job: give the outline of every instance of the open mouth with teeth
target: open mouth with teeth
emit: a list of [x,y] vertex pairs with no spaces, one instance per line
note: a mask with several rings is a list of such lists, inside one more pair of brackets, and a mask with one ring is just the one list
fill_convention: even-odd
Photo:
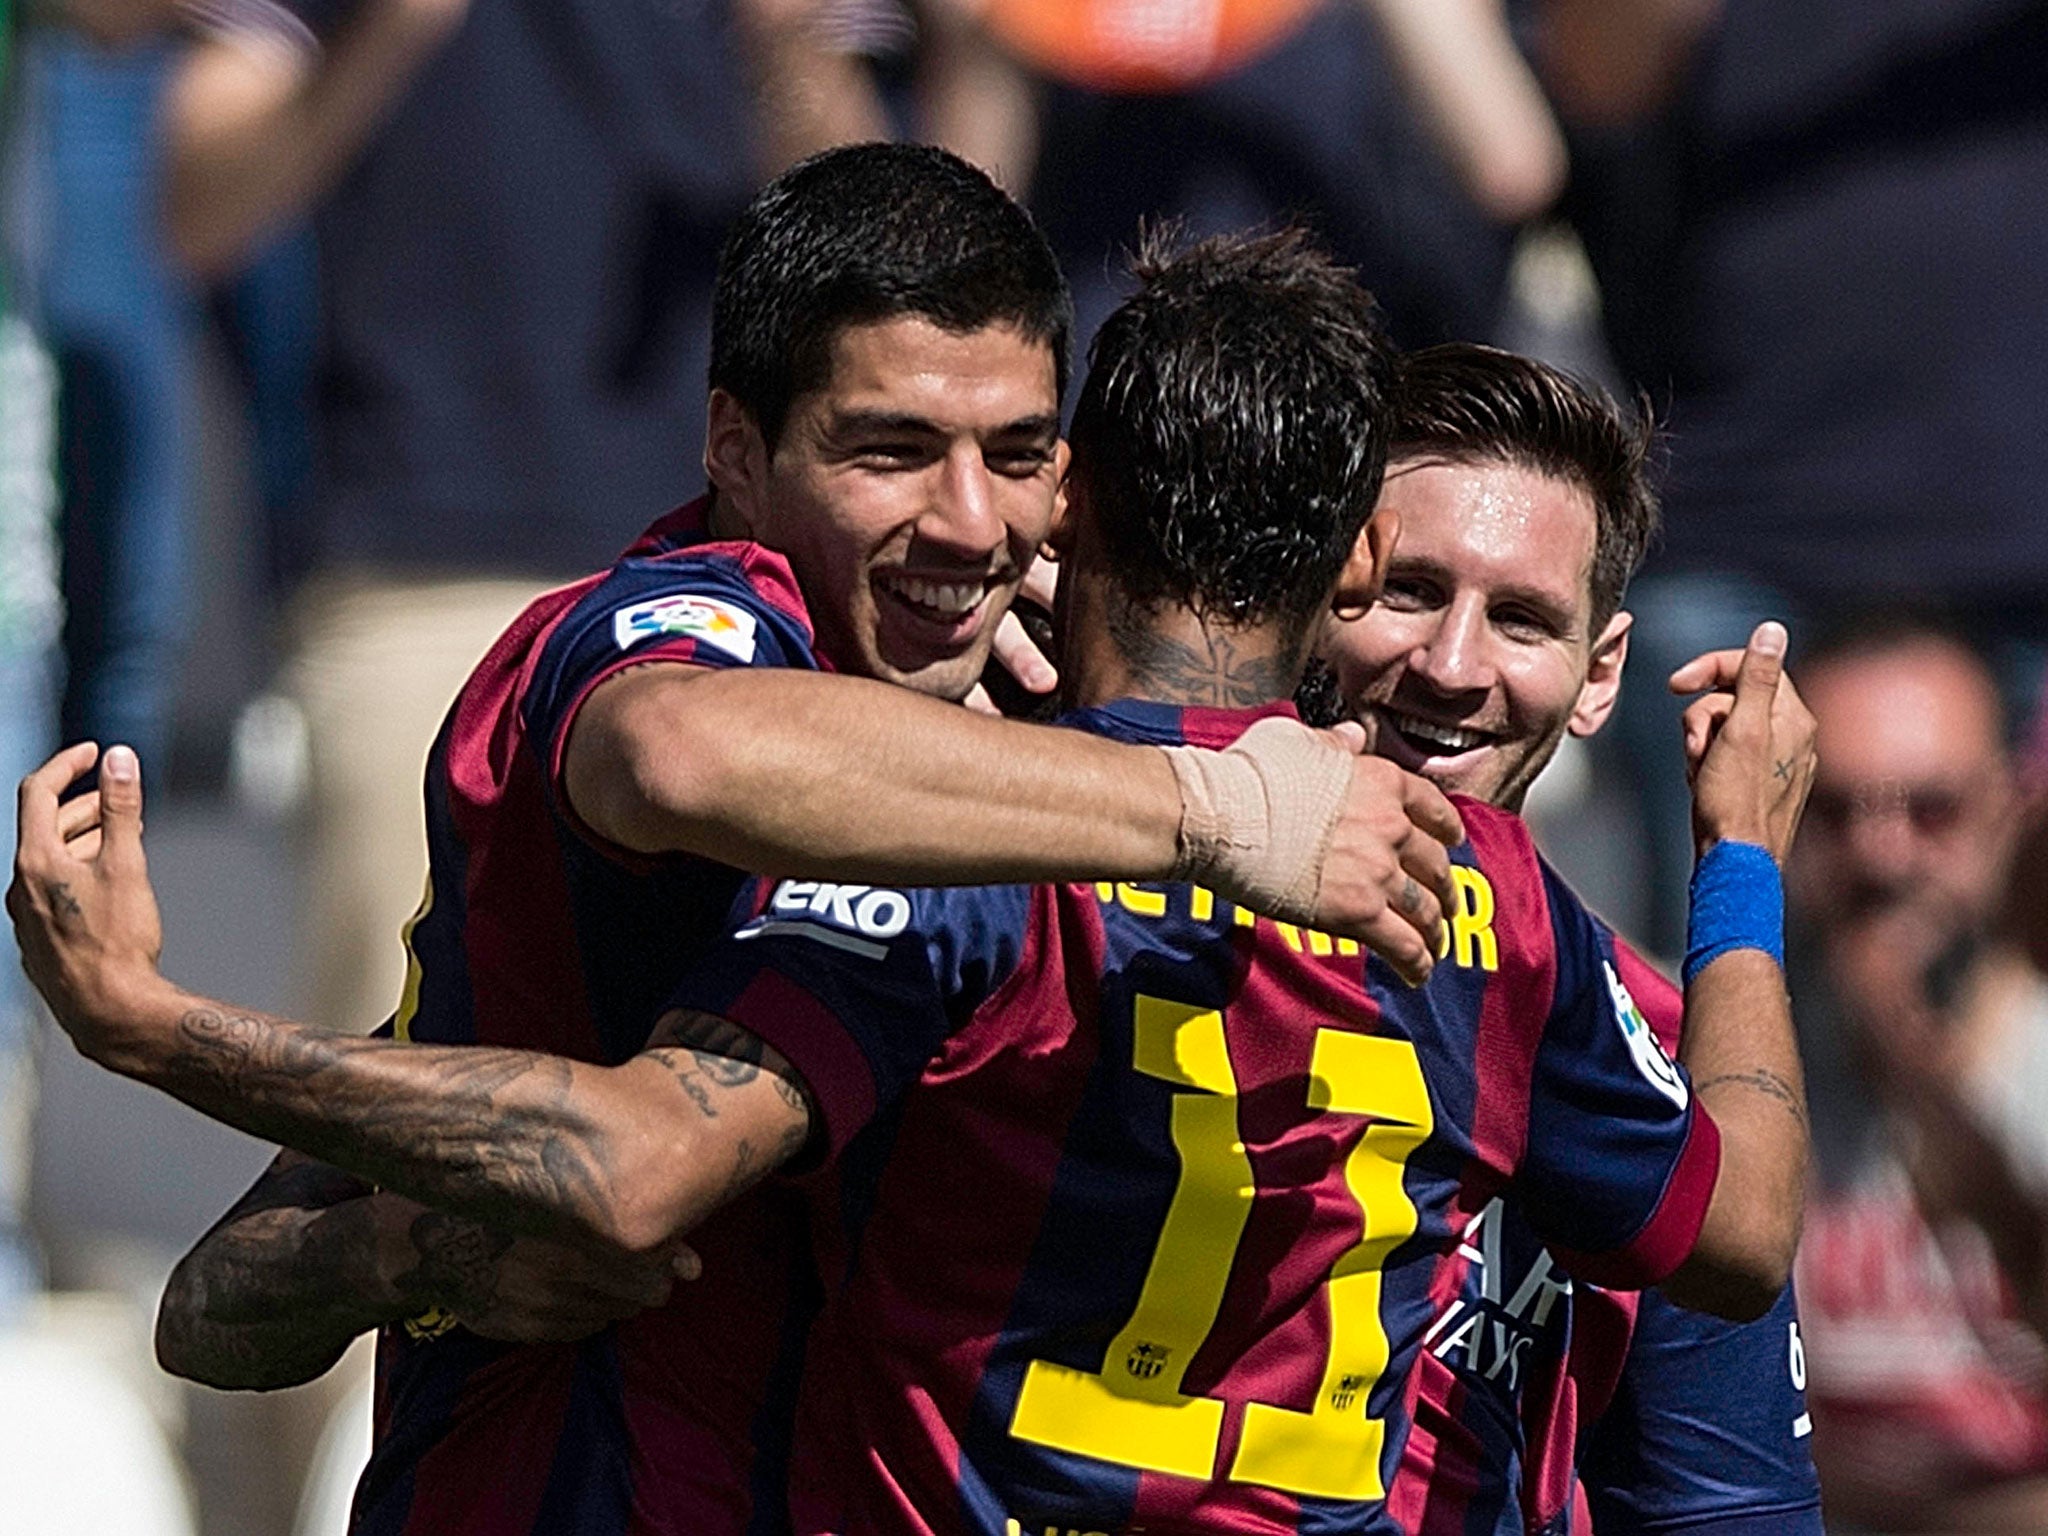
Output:
[[899,571],[878,571],[873,574],[873,586],[885,609],[914,621],[918,630],[929,637],[957,645],[972,640],[980,630],[990,592],[1002,584],[992,575],[969,579],[944,580],[915,576]]
[[1496,733],[1443,723],[1380,705],[1377,713],[1383,725],[1388,728],[1419,758],[1452,756],[1488,747],[1500,739]]

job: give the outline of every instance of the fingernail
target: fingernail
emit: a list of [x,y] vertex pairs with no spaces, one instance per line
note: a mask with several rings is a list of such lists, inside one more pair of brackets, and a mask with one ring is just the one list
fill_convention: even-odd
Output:
[[138,765],[136,756],[132,748],[120,745],[108,748],[102,762],[102,773],[110,780],[121,783],[132,782],[138,777]]
[[1766,621],[1758,625],[1752,636],[1751,645],[1758,653],[1769,656],[1782,656],[1787,648],[1787,632],[1783,624],[1776,621]]

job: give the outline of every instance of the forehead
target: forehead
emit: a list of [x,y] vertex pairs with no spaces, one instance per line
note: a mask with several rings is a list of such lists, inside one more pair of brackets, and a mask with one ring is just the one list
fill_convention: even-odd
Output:
[[1591,496],[1583,487],[1527,467],[1490,459],[1463,461],[1423,458],[1399,461],[1389,467],[1380,504],[1399,512],[1401,527],[1394,558],[1397,564],[1426,563],[1467,584],[1513,586],[1543,591],[1563,610],[1581,616],[1590,610],[1590,585],[1598,522]]
[[1826,662],[1802,675],[1798,682],[1822,734],[1820,778],[1844,784],[1883,778],[1925,783],[1967,774],[2003,754],[1996,697],[1989,679],[1968,659],[1943,642],[1917,643]]
[[820,389],[801,403],[823,410],[905,412],[939,419],[989,417],[1005,421],[1057,411],[1056,366],[1050,342],[1028,337],[1014,325],[999,323],[964,332],[949,330],[922,316],[906,315],[846,326],[832,338],[829,375]]

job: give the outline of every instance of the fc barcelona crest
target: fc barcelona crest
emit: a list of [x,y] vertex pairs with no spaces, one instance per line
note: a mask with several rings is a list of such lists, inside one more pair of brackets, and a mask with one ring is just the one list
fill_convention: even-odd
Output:
[[1130,1375],[1141,1380],[1150,1380],[1157,1377],[1164,1370],[1171,1353],[1169,1347],[1141,1341],[1133,1347],[1126,1360],[1126,1368]]

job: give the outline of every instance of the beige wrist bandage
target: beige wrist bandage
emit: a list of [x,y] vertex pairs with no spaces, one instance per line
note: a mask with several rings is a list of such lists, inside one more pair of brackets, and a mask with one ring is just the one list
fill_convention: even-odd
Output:
[[1260,721],[1224,751],[1179,746],[1166,748],[1182,797],[1177,878],[1202,884],[1233,902],[1287,922],[1312,923],[1324,859],[1340,815],[1353,770],[1352,754],[1297,722],[1278,718]]

